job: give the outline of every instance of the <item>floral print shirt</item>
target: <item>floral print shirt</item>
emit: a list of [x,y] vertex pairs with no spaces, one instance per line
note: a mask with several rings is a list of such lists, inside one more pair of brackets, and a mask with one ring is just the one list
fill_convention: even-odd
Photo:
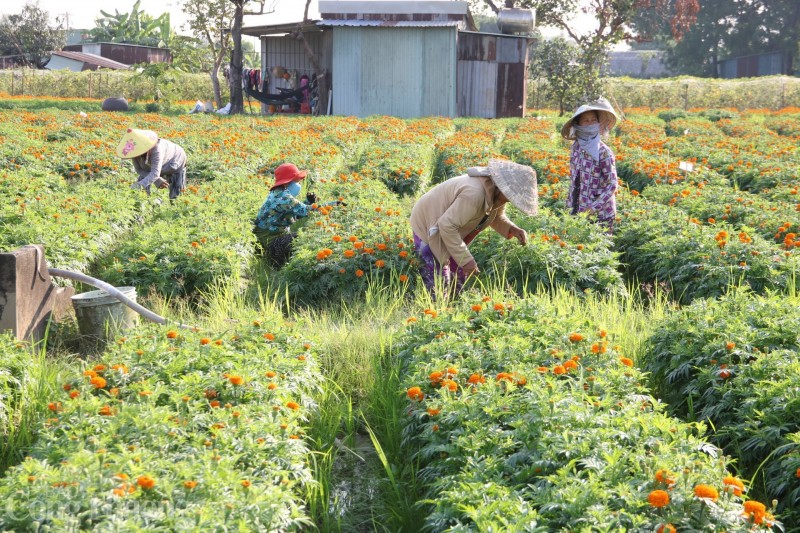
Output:
[[600,142],[599,160],[595,160],[575,142],[571,147],[570,158],[570,178],[569,193],[567,199],[567,206],[572,214],[593,210],[596,214],[598,221],[612,221],[616,216],[616,205],[615,194],[618,182],[614,155],[606,143]]
[[257,228],[271,232],[280,233],[288,231],[288,228],[296,222],[298,218],[302,218],[308,216],[311,206],[300,201],[289,193],[286,187],[281,187],[271,191],[259,210],[254,223]]

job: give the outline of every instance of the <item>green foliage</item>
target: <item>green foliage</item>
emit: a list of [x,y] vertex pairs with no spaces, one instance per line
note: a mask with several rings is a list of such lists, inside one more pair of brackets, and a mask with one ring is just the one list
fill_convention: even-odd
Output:
[[800,479],[796,476],[798,444],[796,438],[798,418],[796,385],[800,379],[800,340],[794,326],[800,319],[796,300],[776,297],[754,297],[744,291],[736,291],[716,300],[700,300],[672,314],[651,337],[642,360],[643,369],[650,374],[653,389],[675,415],[695,420],[708,421],[715,430],[709,435],[713,441],[738,458],[738,468],[743,476],[752,480],[754,497],[777,500],[787,526],[800,523],[799,501]]
[[170,16],[167,11],[155,18],[138,8],[142,0],[136,0],[131,9],[131,13],[120,13],[117,9],[113,15],[101,10],[102,17],[98,17],[95,21],[96,26],[89,31],[91,42],[106,42],[125,43],[167,48],[171,46],[174,34],[170,24]]
[[[50,398],[50,418],[38,422],[39,437],[25,459],[0,481],[0,493],[7,504],[0,514],[0,523],[5,530],[30,530],[49,523],[65,528],[175,529],[231,527],[267,530],[297,530],[310,524],[302,503],[305,486],[311,482],[309,451],[302,437],[307,419],[315,413],[320,378],[314,351],[301,334],[279,320],[253,316],[233,331],[169,332],[163,327],[142,327],[130,341],[122,338],[97,361],[66,377]],[[131,508],[148,511],[130,513]]]
[[[645,376],[623,358],[611,339],[578,308],[558,309],[545,297],[509,302],[472,295],[449,312],[438,315],[429,310],[404,335],[398,349],[404,368],[403,389],[407,400],[403,446],[420,461],[418,476],[425,488],[426,530],[437,531],[592,531],[653,530],[667,522],[679,529],[708,532],[719,528],[742,531],[741,500],[727,493],[712,506],[694,496],[692,488],[701,483],[720,487],[729,460],[696,434],[703,426],[686,424],[663,414],[663,405],[651,397],[642,383]],[[656,472],[675,472],[668,509],[652,508],[645,495],[651,490],[667,488],[656,476]]]
[[579,61],[581,53],[577,47],[563,38],[555,38],[546,41],[536,46],[531,65],[531,76],[538,78],[544,78],[547,82],[545,93],[548,98],[554,99],[560,114],[573,109],[583,93],[583,77],[585,73],[583,68]]
[[66,36],[60,19],[55,26],[51,26],[49,20],[50,16],[48,12],[41,9],[37,3],[25,3],[21,13],[4,15],[0,21],[0,55],[13,56],[14,61],[23,66],[34,68],[42,68],[49,60],[51,51],[61,49],[65,42]]

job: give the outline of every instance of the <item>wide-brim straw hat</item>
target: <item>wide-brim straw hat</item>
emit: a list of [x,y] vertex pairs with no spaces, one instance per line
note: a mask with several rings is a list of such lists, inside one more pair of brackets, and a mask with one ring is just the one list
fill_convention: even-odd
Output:
[[571,140],[575,140],[575,133],[573,127],[576,123],[576,119],[582,114],[588,111],[596,111],[598,115],[600,127],[600,134],[609,133],[617,121],[617,115],[610,103],[604,98],[600,98],[593,102],[579,106],[575,111],[570,119],[563,125],[561,132],[563,138]]
[[489,176],[511,204],[525,214],[530,216],[538,214],[538,194],[536,174],[535,170],[529,166],[518,164],[508,160],[500,159],[490,159],[488,167],[473,167],[467,170],[470,176]]
[[116,152],[117,156],[124,158],[132,158],[144,154],[155,146],[158,141],[158,136],[155,132],[150,130],[134,129],[129,128],[123,136],[117,147]]

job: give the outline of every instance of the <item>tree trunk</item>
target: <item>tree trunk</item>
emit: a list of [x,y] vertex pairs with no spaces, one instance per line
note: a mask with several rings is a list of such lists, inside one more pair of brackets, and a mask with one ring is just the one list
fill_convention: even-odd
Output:
[[241,41],[242,35],[241,31],[243,16],[243,6],[237,2],[231,34],[233,42],[233,50],[231,58],[229,79],[230,93],[230,104],[231,102],[230,114],[239,114],[243,112],[242,73],[242,46]]
[[221,91],[219,82],[218,77],[219,70],[219,66],[215,63],[210,74],[214,95],[215,102],[217,110],[221,107]]

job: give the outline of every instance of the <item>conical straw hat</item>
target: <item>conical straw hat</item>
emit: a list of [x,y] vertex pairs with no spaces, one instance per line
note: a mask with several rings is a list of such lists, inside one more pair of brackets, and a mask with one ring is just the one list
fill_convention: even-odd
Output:
[[616,123],[617,119],[616,113],[610,103],[604,98],[600,98],[594,102],[582,105],[577,108],[570,119],[564,125],[561,132],[563,138],[571,140],[575,139],[575,135],[573,127],[575,123],[575,119],[587,111],[597,111],[600,125],[600,134],[609,133]]
[[538,194],[536,174],[535,170],[529,166],[518,164],[511,161],[500,159],[491,159],[488,166],[488,170],[494,183],[506,197],[510,203],[526,215],[532,216],[538,214]]
[[131,158],[136,157],[145,153],[155,146],[158,140],[158,136],[155,132],[150,130],[132,129],[129,128],[123,136],[116,150],[116,154],[122,158]]

